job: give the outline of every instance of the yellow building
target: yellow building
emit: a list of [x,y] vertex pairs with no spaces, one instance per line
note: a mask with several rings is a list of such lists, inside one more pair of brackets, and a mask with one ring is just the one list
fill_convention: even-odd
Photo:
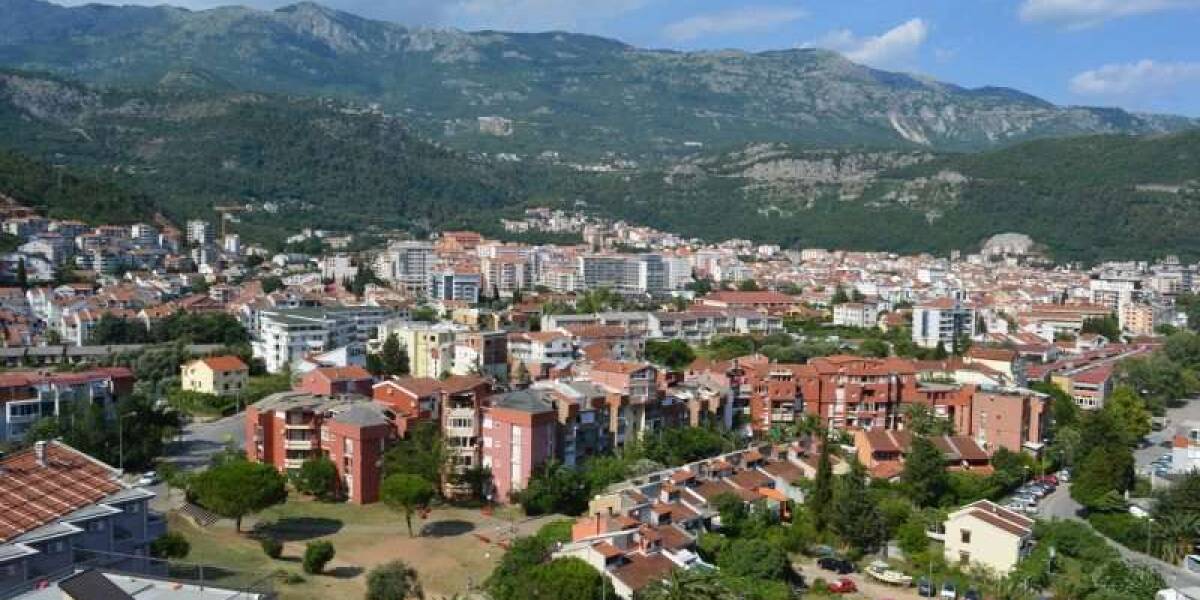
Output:
[[218,356],[194,360],[184,364],[181,370],[181,384],[182,390],[221,396],[231,396],[245,392],[249,377],[249,368],[242,360],[235,356]]
[[989,501],[983,500],[966,506],[948,516],[944,526],[944,533],[937,535],[944,543],[944,556],[948,564],[957,564],[964,569],[971,565],[982,566],[999,576],[1007,575],[1015,568],[1018,562],[1028,554],[1032,547],[1034,521],[1028,517],[999,506]]

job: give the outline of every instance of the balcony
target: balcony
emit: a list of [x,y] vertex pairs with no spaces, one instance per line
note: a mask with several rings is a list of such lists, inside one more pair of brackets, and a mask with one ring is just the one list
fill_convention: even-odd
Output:
[[285,469],[291,470],[294,469],[300,469],[303,465],[305,459],[285,459],[283,461]]
[[289,421],[285,423],[286,429],[293,430],[307,430],[312,429],[314,425],[314,421],[308,420],[310,421],[294,421],[296,422]]
[[283,445],[285,450],[294,450],[307,451],[314,450],[316,445],[314,440],[310,439],[299,439],[295,440],[285,439]]

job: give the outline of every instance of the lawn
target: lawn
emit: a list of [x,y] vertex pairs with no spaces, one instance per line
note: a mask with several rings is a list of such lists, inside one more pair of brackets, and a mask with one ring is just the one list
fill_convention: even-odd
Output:
[[[247,533],[235,534],[231,521],[222,520],[207,528],[199,528],[181,516],[171,515],[170,528],[183,534],[193,546],[186,562],[200,563],[250,574],[228,577],[224,580],[234,584],[278,571],[300,574],[305,581],[289,585],[279,578],[274,586],[281,600],[361,599],[365,591],[366,572],[376,565],[400,558],[416,568],[428,597],[448,596],[468,591],[468,585],[479,585],[496,565],[514,528],[518,535],[530,535],[555,516],[522,521],[514,511],[498,511],[496,516],[483,515],[478,509],[436,508],[426,520],[415,520],[414,526],[425,530],[417,538],[408,535],[403,519],[380,504],[364,506],[324,503],[292,496],[287,503],[267,510],[244,523],[246,531],[256,526],[285,543],[282,558],[272,561],[262,551],[256,539]],[[337,552],[325,575],[303,575],[299,564],[306,542],[323,538],[332,542]],[[222,579],[216,578],[213,584],[222,585]]]

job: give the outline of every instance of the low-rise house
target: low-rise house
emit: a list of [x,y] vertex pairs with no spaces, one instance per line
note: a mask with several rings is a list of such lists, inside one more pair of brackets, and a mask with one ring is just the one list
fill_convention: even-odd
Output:
[[[892,478],[898,476],[903,470],[904,459],[911,451],[914,435],[908,431],[876,430],[860,430],[855,433],[855,446],[858,459],[876,478]],[[987,473],[991,472],[990,457],[971,437],[965,436],[936,435],[927,438],[942,452],[947,470],[967,470]]]
[[1032,549],[1034,521],[1028,517],[1004,508],[985,499],[965,506],[949,515],[944,525],[944,555],[947,563],[959,565],[964,568],[973,565],[981,566],[1000,576],[1008,575]]
[[244,392],[249,380],[249,368],[239,357],[228,355],[203,358],[185,363],[181,368],[181,388],[186,391],[222,396],[235,396]]

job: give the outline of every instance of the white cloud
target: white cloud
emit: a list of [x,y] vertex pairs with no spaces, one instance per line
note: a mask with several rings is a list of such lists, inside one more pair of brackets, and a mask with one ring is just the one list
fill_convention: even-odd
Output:
[[768,30],[792,22],[807,16],[806,11],[792,7],[768,6],[749,6],[723,11],[696,15],[667,25],[663,30],[663,35],[668,39],[675,42],[688,41],[709,35],[752,32]]
[[917,51],[928,38],[929,28],[926,22],[920,18],[913,18],[879,35],[859,37],[850,30],[844,29],[830,32],[820,38],[805,45],[837,51],[852,61],[875,67],[899,67],[908,65],[915,59]]
[[1077,29],[1090,27],[1111,19],[1171,10],[1200,8],[1200,0],[1024,0],[1019,9],[1021,19],[1028,22],[1047,22],[1059,24],[1071,29]]
[[1142,60],[1134,63],[1110,64],[1079,73],[1070,80],[1069,89],[1077,95],[1143,100],[1168,96],[1182,87],[1194,85],[1200,88],[1200,62],[1158,62],[1151,60]]

